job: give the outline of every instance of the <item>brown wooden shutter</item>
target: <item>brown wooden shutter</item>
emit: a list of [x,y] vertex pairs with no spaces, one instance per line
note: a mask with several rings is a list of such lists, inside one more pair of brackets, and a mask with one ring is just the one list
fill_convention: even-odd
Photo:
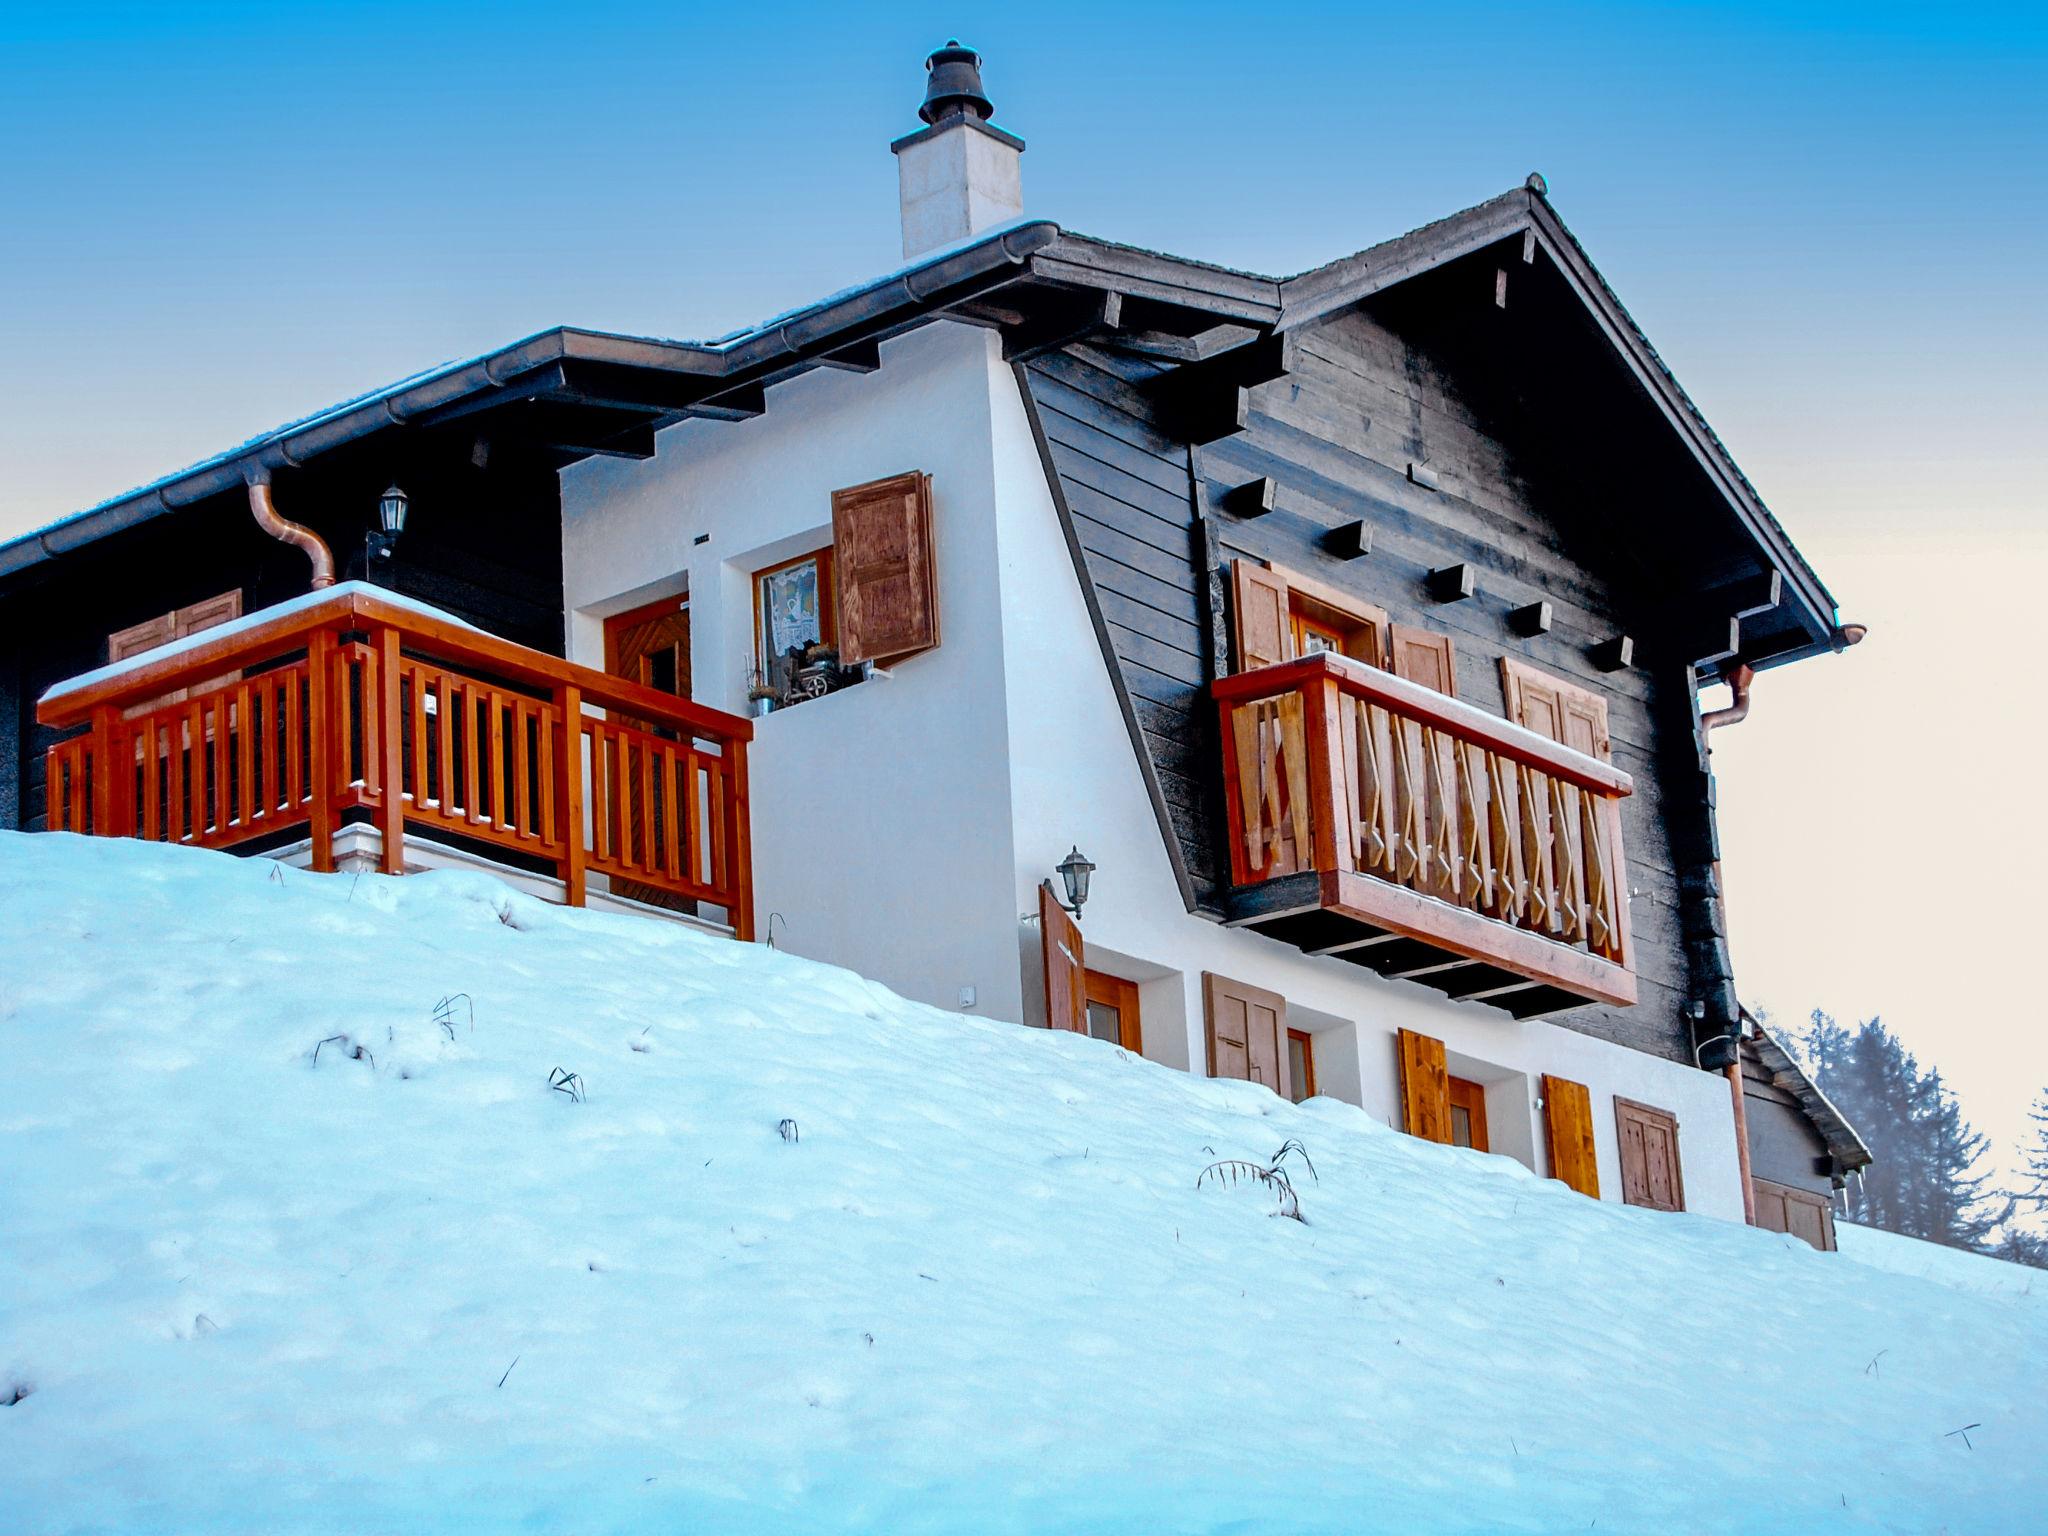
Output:
[[1545,1074],[1541,1080],[1552,1175],[1576,1191],[1597,1199],[1600,1193],[1589,1091],[1583,1084]]
[[1503,684],[1509,718],[1531,730],[1601,761],[1611,761],[1611,744],[1608,732],[1606,699],[1599,692],[1548,674],[1512,657],[1502,657]]
[[1048,880],[1040,885],[1039,908],[1048,1027],[1086,1033],[1085,949],[1079,927],[1060,903]]
[[1420,1138],[1446,1144],[1452,1141],[1448,1074],[1443,1041],[1403,1028],[1398,1031],[1399,1078],[1405,1131]]
[[1684,1210],[1684,1203],[1678,1145],[1678,1122],[1669,1112],[1617,1097],[1615,1104],[1622,1176],[1622,1197],[1625,1203],[1668,1211]]
[[1287,581],[1276,572],[1252,560],[1240,558],[1233,561],[1233,620],[1238,672],[1245,672],[1294,658],[1294,652],[1290,607],[1291,595]]
[[840,660],[845,663],[897,661],[940,644],[930,476],[917,471],[832,493],[834,546],[837,569]]
[[108,662],[117,662],[168,643],[175,637],[174,621],[177,615],[173,613],[112,633],[108,642]]
[[1395,623],[1390,626],[1391,670],[1398,676],[1418,683],[1451,697],[1457,695],[1453,646],[1449,636],[1418,627]]
[[1286,1001],[1278,994],[1204,972],[1210,1075],[1264,1083],[1283,1097],[1291,1097],[1291,1076],[1287,1051]]

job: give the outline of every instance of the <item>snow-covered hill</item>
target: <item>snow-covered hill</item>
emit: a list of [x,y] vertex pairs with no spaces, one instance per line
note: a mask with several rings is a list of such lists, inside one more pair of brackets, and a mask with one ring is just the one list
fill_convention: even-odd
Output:
[[[0,836],[0,1404],[0,1491],[5,1531],[927,1531],[2023,1531],[2048,1524],[2048,1297],[1981,1295],[1867,1268],[1752,1229],[1589,1202],[1500,1158],[1422,1144],[1327,1099],[1294,1108],[1256,1086],[1192,1079],[1094,1042],[931,1011],[847,973],[649,921],[564,912],[472,876],[322,878],[251,860],[72,838]],[[1263,1188],[1196,1182],[1218,1158],[1267,1159],[1295,1138],[1315,1165],[1296,1174],[1303,1222],[1278,1218]]]

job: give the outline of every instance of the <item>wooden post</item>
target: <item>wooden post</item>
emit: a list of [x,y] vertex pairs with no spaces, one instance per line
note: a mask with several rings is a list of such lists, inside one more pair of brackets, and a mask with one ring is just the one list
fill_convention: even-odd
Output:
[[375,707],[377,722],[376,744],[378,749],[381,792],[378,820],[382,835],[381,872],[402,875],[404,867],[403,752],[400,675],[400,637],[396,628],[386,625],[377,631],[376,642],[378,698],[374,707],[366,697],[364,714],[367,718]]
[[734,902],[728,914],[736,939],[751,941],[754,933],[753,892],[751,873],[751,841],[748,790],[748,743],[735,737],[724,741],[723,750],[728,759],[727,790],[728,835],[726,839],[727,856],[734,861],[731,883],[734,891]]
[[563,738],[556,765],[557,783],[556,798],[563,846],[560,868],[566,904],[580,907],[586,904],[584,803],[585,787],[582,740],[582,692],[580,686],[568,682],[555,691],[561,714]]
[[117,777],[126,766],[117,752],[120,721],[119,712],[107,706],[94,711],[90,740],[92,744],[91,801],[92,831],[95,836],[122,836],[129,830],[121,821],[121,805],[128,797],[122,793]]
[[1310,802],[1312,806],[1311,849],[1312,867],[1320,871],[1353,871],[1353,851],[1356,844],[1353,809],[1345,804],[1346,775],[1341,771],[1338,757],[1342,728],[1342,694],[1337,677],[1327,674],[1304,685],[1305,725]]
[[[333,700],[335,644],[332,632],[321,628],[309,638],[307,727],[309,735],[309,797],[311,867],[318,872],[333,872],[335,865],[333,848],[336,763],[333,725],[335,713]],[[295,741],[289,747],[296,753]],[[339,749],[346,755],[346,744]]]

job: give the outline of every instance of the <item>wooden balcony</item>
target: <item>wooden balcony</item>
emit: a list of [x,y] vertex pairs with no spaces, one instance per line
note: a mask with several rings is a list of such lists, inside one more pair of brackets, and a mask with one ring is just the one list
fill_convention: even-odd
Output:
[[1212,687],[1220,709],[1231,867],[1227,920],[1292,944],[1527,1016],[1597,1002],[1626,1006],[1636,1001],[1619,808],[1632,787],[1627,773],[1471,706],[1350,658],[1321,654],[1220,679]]
[[48,827],[221,849],[309,839],[314,869],[333,869],[337,831],[367,821],[379,831],[382,869],[402,872],[408,835],[484,852],[517,869],[552,873],[567,903],[583,906],[592,874],[678,901],[719,906],[738,937],[751,938],[752,907],[747,789],[749,722],[500,639],[354,584],[287,604],[191,644],[59,685],[37,707],[44,725],[86,728],[47,753]]

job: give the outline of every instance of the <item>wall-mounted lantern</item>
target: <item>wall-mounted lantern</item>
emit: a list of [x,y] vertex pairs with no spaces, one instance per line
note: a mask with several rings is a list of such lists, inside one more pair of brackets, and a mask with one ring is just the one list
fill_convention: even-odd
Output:
[[368,553],[372,559],[388,559],[393,555],[396,543],[404,529],[409,508],[409,497],[395,482],[379,498],[378,509],[382,531],[372,531],[367,538]]
[[1064,885],[1067,898],[1065,908],[1079,921],[1082,907],[1088,898],[1090,877],[1096,866],[1080,854],[1077,845],[1056,867]]

